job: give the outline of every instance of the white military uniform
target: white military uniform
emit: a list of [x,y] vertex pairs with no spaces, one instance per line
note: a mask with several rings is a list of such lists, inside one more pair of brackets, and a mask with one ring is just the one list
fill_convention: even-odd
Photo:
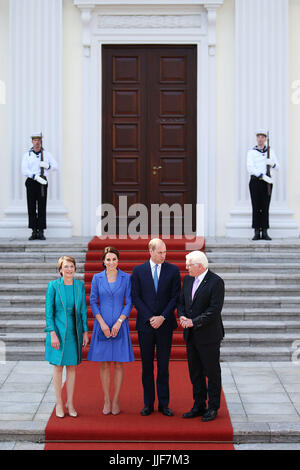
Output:
[[[38,238],[44,240],[43,230],[46,228],[46,215],[47,193],[47,184],[42,184],[45,180],[41,176],[42,172],[41,161],[41,152],[36,153],[32,148],[24,154],[22,161],[22,174],[27,178],[25,182],[27,193],[28,223],[28,227],[32,229],[33,233],[29,240],[32,240]],[[44,176],[46,179],[50,170],[55,170],[59,167],[56,161],[49,152],[43,150],[43,159],[44,165],[43,170]]]
[[[261,175],[266,175],[268,161],[267,158],[267,147],[260,151],[256,145],[255,147],[249,150],[247,154],[247,169],[250,176],[253,175],[257,177]],[[271,147],[270,152],[270,159],[272,163],[272,168],[278,170],[280,167],[278,160],[275,153]]]
[[[269,178],[267,174],[267,164],[273,169],[279,170],[279,162],[273,149],[270,149],[270,159],[267,158],[268,154],[268,149],[266,145],[264,149],[260,149],[256,146],[247,152],[247,169],[251,178],[249,184],[252,206],[252,228],[259,232],[263,232],[262,238],[269,239],[266,231],[269,227],[269,209],[273,184],[272,178]],[[257,135],[261,134],[266,136],[266,132],[257,132]],[[256,234],[254,240],[260,236]]]

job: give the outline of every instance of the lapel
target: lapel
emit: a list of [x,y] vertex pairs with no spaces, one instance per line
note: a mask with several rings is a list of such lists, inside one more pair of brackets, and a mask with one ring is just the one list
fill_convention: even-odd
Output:
[[[192,301],[192,305],[195,300],[197,296],[201,290],[206,284],[209,277],[210,272],[208,271],[201,283],[198,287],[194,295],[194,297]],[[192,287],[191,289],[191,294],[192,292]],[[192,284],[193,286],[193,282],[194,282],[193,280]]]
[[66,300],[64,286],[63,278],[61,275],[61,278],[57,280],[57,283],[58,293],[64,309],[66,313]]
[[[107,279],[106,272],[105,270],[100,273],[100,274],[103,279],[103,285],[107,292],[111,295],[113,295]],[[114,292],[116,292],[121,286],[123,275],[123,270],[122,272],[119,268],[118,270],[118,274],[116,278],[116,282]]]
[[79,289],[80,285],[79,281],[74,278],[73,280],[74,286],[74,293],[75,311],[79,310],[78,309],[78,305],[80,294],[80,293]]
[[[164,279],[166,276],[167,266],[165,262],[163,264],[162,262],[160,273],[158,285],[157,293],[158,295],[159,290],[163,283]],[[154,282],[153,280],[153,284],[154,286]]]
[[146,276],[145,285],[150,285],[153,291],[153,293],[156,297],[157,294],[155,290],[153,277],[152,274],[151,268],[150,261],[147,261],[145,264],[145,268]]
[[[58,293],[64,309],[66,312],[66,299],[64,285],[63,279],[62,277],[57,281]],[[75,309],[77,312],[80,294],[79,289],[80,285],[79,281],[74,278],[73,281],[73,287],[74,297]]]
[[124,273],[119,268],[118,270],[118,275],[117,275],[115,287],[114,292],[115,292],[121,287],[122,281],[123,276],[124,278]]
[[105,270],[100,273],[99,277],[101,281],[102,285],[107,292],[111,295],[111,289],[110,289],[106,274],[106,272]]

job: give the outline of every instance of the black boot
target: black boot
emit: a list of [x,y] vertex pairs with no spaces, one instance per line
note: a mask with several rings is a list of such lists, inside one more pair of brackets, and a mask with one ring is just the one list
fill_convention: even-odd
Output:
[[259,229],[255,229],[254,235],[255,236],[251,239],[255,241],[255,240],[259,240],[260,238],[260,231]]
[[29,238],[30,241],[35,240],[39,237],[37,235],[37,231],[38,230],[34,229],[32,230],[32,234]]
[[38,233],[37,238],[40,240],[46,240],[46,239],[45,237],[42,229],[41,229],[37,231],[39,232]]
[[260,237],[264,240],[270,241],[272,240],[269,236],[267,232],[267,229],[262,229],[262,237]]

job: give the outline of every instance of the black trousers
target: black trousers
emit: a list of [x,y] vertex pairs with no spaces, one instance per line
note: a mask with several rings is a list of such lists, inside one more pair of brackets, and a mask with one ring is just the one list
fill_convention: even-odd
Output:
[[271,185],[271,191],[268,195],[268,184],[264,181],[252,175],[250,181],[249,185],[252,205],[252,228],[257,229],[269,229],[269,208],[270,204],[273,185]]
[[156,384],[158,401],[160,406],[167,407],[169,403],[169,361],[172,342],[173,330],[162,325],[159,329],[154,329],[152,328],[146,331],[138,331],[138,335],[142,362],[142,380],[144,392],[144,404],[147,406],[153,406],[155,399],[154,365],[155,348],[156,346],[157,370],[157,377]]
[[42,185],[36,181],[31,178],[27,178],[25,184],[27,192],[27,198],[28,220],[28,227],[34,230],[37,229],[42,230],[46,229],[46,214],[47,194],[47,190],[48,186],[46,185],[43,186],[44,195],[42,195]]
[[193,391],[194,405],[200,408],[205,407],[207,398],[208,398],[208,408],[217,410],[220,408],[221,388],[220,346],[220,342],[205,344],[197,344],[197,338],[196,333],[192,332],[187,343],[187,354],[190,379],[193,386]]

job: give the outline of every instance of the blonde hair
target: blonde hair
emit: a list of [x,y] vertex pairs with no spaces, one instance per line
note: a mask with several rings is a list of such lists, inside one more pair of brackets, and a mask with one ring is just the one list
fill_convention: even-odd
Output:
[[193,251],[187,254],[186,257],[186,261],[192,261],[196,264],[201,264],[206,270],[208,267],[208,260],[206,256],[203,252],[196,250],[198,251]]
[[73,263],[76,271],[76,263],[75,258],[72,257],[67,255],[63,255],[65,256],[61,256],[58,261],[57,266],[60,273],[62,276],[62,273],[60,272],[63,262],[65,261]]
[[158,238],[155,238],[151,240],[150,241],[148,245],[148,248],[152,250],[153,252],[157,247],[157,246],[160,242],[164,244],[165,244],[164,241]]

